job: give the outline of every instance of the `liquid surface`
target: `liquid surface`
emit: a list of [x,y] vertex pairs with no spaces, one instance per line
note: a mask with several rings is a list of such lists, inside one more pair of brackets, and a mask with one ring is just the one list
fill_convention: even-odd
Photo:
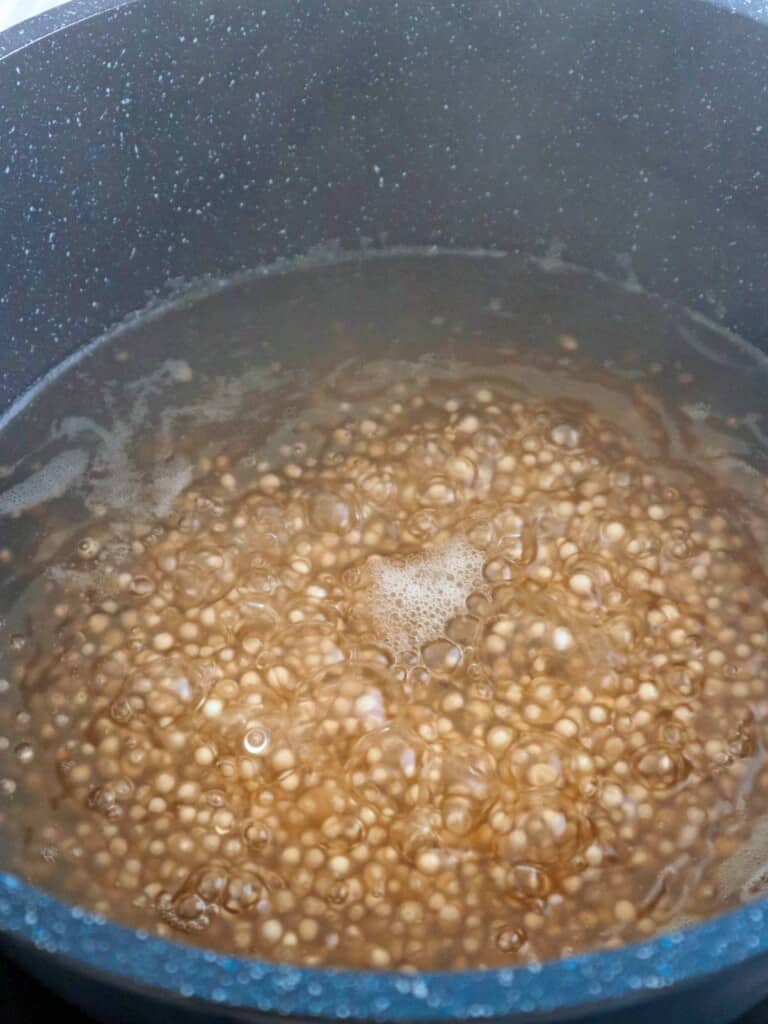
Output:
[[[11,867],[35,884],[125,923],[214,948],[298,963],[401,969],[454,969],[526,962],[641,939],[763,892],[768,778],[764,763],[768,685],[768,579],[764,565],[765,479],[746,465],[736,428],[755,419],[717,421],[700,397],[691,358],[649,381],[597,361],[584,338],[556,331],[534,348],[502,324],[510,341],[425,338],[422,352],[331,358],[294,372],[274,365],[217,420],[200,401],[187,414],[191,432],[143,439],[151,472],[139,481],[113,431],[101,445],[123,467],[122,486],[91,482],[88,522],[72,537],[56,514],[60,480],[49,487],[46,533],[61,542],[42,573],[6,550],[5,572],[26,582],[6,626],[7,674],[0,691],[0,819]],[[4,492],[17,516],[40,500],[40,482],[60,455],[38,468],[36,482]],[[162,378],[189,385],[195,372],[177,361]],[[239,412],[260,401],[269,430]],[[81,439],[76,422],[57,420],[58,435]],[[142,488],[143,504],[126,500],[125,481]]]

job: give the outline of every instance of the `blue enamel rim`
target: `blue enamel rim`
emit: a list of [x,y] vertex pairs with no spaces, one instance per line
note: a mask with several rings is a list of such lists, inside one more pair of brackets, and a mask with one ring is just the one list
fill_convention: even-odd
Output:
[[[768,899],[681,931],[667,934],[649,942],[538,965],[484,971],[419,973],[415,975],[294,967],[221,954],[175,943],[131,930],[46,895],[12,875],[0,872],[0,928],[7,936],[30,943],[43,952],[68,958],[80,965],[139,986],[222,1005],[299,1016],[343,1019],[363,1016],[378,1021],[471,1019],[554,1011],[618,999],[636,998],[734,966],[768,951]],[[37,41],[77,23],[130,4],[137,0],[74,0],[0,34],[0,60]],[[760,21],[768,21],[768,0],[706,0],[733,12]]]
[[75,960],[79,964],[144,987],[223,1005],[296,1016],[344,1019],[363,1016],[376,1021],[471,1019],[550,1011],[617,999],[638,998],[737,964],[768,950],[768,901],[763,901],[679,932],[669,933],[650,942],[538,965],[468,972],[427,972],[411,975],[393,973],[294,967],[221,954],[160,939],[120,926],[44,894],[10,874],[0,874],[0,918],[5,934],[31,943],[41,951]]

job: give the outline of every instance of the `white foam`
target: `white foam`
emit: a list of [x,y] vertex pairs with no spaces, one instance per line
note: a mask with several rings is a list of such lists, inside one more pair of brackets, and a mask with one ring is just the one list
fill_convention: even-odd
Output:
[[371,602],[372,612],[386,645],[399,657],[418,650],[428,642],[443,635],[446,624],[452,617],[466,610],[466,598],[482,584],[483,554],[460,537],[430,551],[398,561],[383,558],[373,561]]
[[185,360],[166,360],[150,373],[127,386],[132,402],[122,418],[104,424],[84,415],[72,415],[57,421],[50,431],[51,440],[59,443],[63,440],[87,444],[92,451],[91,468],[97,470],[86,479],[87,505],[104,505],[116,511],[129,511],[139,506],[150,514],[163,518],[169,514],[178,495],[191,484],[195,470],[190,462],[179,454],[151,466],[141,465],[133,456],[136,441],[147,431],[150,420],[150,400],[159,395],[163,397],[159,428],[154,431],[156,439],[172,439],[178,435],[178,421],[187,419],[198,424],[225,422],[235,419],[249,393],[267,393],[281,381],[281,371],[273,367],[256,367],[246,370],[236,379],[223,378],[214,380],[206,397],[185,396],[174,389],[192,380],[195,374]]
[[192,465],[186,460],[179,456],[174,456],[154,477],[152,483],[152,509],[154,514],[162,518],[169,515],[176,499],[189,485],[193,478],[194,471]]
[[737,895],[744,902],[766,896],[768,892],[768,819],[762,818],[755,823],[750,838],[743,843],[735,853],[718,868],[718,888],[722,898],[731,898]]
[[83,449],[72,449],[55,456],[43,467],[14,486],[0,493],[0,516],[17,515],[27,510],[62,496],[74,485],[82,482],[82,478],[88,465],[88,455]]

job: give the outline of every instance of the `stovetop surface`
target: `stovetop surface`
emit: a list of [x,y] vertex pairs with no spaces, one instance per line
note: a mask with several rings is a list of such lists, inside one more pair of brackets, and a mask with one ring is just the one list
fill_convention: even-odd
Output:
[[[92,1018],[73,1008],[5,959],[0,956],[0,1024],[28,1024],[37,1018],[59,1024],[95,1024]],[[768,1024],[768,1001],[740,1019],[733,1024]],[[686,1024],[705,1024],[705,1022],[689,1021]],[[660,1020],[658,1024],[673,1024]]]

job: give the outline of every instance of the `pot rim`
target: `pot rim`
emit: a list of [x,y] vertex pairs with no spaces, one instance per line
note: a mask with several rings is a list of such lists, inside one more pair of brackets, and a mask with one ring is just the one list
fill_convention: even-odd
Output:
[[[25,20],[0,33],[0,61],[4,60],[21,50],[51,36],[98,16],[115,13],[123,7],[128,7],[143,0],[70,0]],[[768,24],[768,0],[698,0],[712,7],[719,7],[732,14],[738,14],[756,22]]]
[[762,900],[679,931],[667,933],[649,941],[539,964],[481,970],[408,974],[333,968],[300,967],[226,954],[174,942],[128,928],[41,892],[12,874],[0,873],[0,916],[2,934],[33,945],[41,952],[65,958],[98,972],[171,995],[193,998],[216,1004],[303,1017],[342,1019],[363,1017],[374,1021],[462,1020],[571,1009],[608,1001],[638,1000],[681,983],[692,982],[768,952],[768,900]]
[[116,11],[121,8],[141,1],[139,0],[67,0],[69,1],[11,26],[0,33],[0,61],[5,60],[21,50],[63,30],[71,28],[81,22]]
[[[142,0],[69,0],[67,2],[8,28],[0,33],[0,62],[26,47],[79,23],[101,15],[105,15]],[[768,24],[768,0],[699,0],[707,5],[721,8],[730,13],[743,16],[751,20]]]

